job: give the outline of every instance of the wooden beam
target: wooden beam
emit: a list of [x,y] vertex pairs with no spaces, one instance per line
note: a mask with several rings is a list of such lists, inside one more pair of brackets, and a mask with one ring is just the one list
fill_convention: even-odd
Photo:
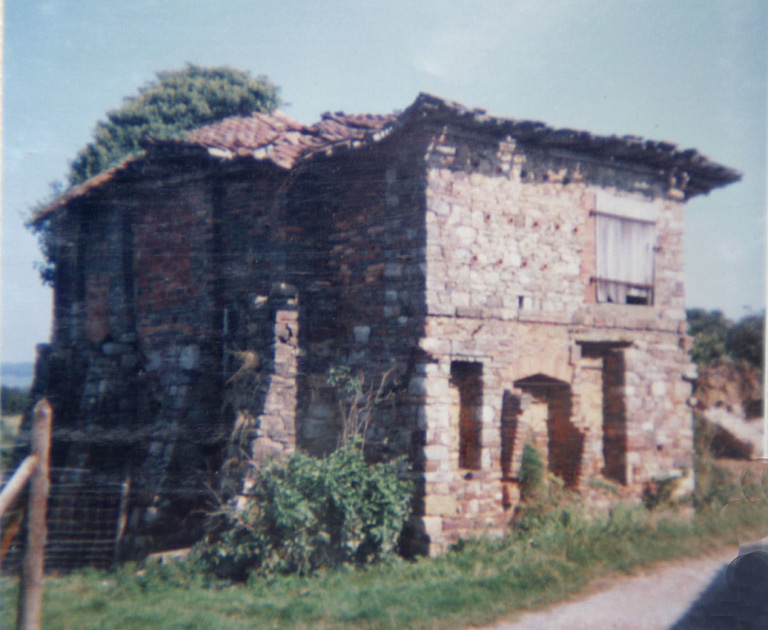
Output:
[[0,493],[0,519],[10,506],[24,486],[29,478],[33,473],[38,460],[37,455],[30,455],[19,465],[13,475],[4,487]]

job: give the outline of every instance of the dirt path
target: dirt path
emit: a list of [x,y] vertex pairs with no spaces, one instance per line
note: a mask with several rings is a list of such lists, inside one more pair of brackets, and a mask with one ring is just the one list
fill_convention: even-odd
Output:
[[[640,571],[633,575],[601,580],[591,586],[588,592],[571,601],[553,606],[545,610],[524,614],[511,621],[499,624],[485,630],[706,630],[768,628],[768,599],[764,590],[756,595],[753,590],[759,589],[759,575],[756,581],[749,577],[751,594],[742,589],[737,591],[727,585],[726,571],[736,557],[737,551],[735,547],[707,557],[659,565]],[[732,583],[733,573],[728,574]]]

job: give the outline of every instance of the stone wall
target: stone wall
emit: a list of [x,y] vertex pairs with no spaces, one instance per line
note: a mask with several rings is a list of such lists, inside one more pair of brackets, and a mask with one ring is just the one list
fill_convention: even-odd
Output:
[[[426,428],[424,529],[437,553],[459,537],[502,532],[517,500],[516,483],[523,443],[527,438],[540,447],[551,471],[575,488],[586,488],[589,481],[600,476],[631,487],[636,498],[651,480],[684,474],[683,488],[692,489],[692,424],[687,402],[690,392],[691,367],[686,349],[682,254],[682,206],[675,191],[646,172],[605,168],[567,156],[531,152],[508,141],[495,144],[467,133],[450,136],[443,131],[433,139],[428,157],[426,323],[420,346],[430,356],[411,385],[423,395],[423,424]],[[595,214],[597,192],[607,190],[620,199],[652,200],[658,213],[653,306],[595,303]],[[481,375],[482,397],[479,467],[462,464],[459,454],[477,445],[462,443],[461,416],[469,413],[457,392],[456,368],[472,364]]]
[[[523,446],[528,439],[540,448],[550,470],[572,487],[587,491],[591,480],[603,478],[622,484],[636,497],[653,479],[687,474],[684,488],[692,483],[692,427],[686,401],[690,393],[683,287],[682,195],[653,169],[580,159],[578,153],[527,146],[471,127],[415,127],[359,148],[319,154],[290,172],[250,159],[215,160],[206,154],[155,155],[55,217],[58,254],[53,348],[48,355],[57,416],[71,427],[96,427],[119,436],[108,449],[80,440],[60,440],[53,453],[63,463],[110,466],[135,480],[129,528],[139,549],[149,549],[170,531],[196,533],[180,520],[202,501],[200,489],[243,450],[258,460],[289,454],[298,446],[318,455],[329,452],[339,440],[338,394],[328,384],[328,369],[343,365],[374,389],[391,369],[392,404],[377,409],[367,437],[371,458],[409,455],[417,484],[411,531],[415,549],[439,552],[459,537],[502,534],[519,499],[518,483]],[[654,213],[653,294],[644,305],[601,302],[597,276],[601,203],[614,212]]]

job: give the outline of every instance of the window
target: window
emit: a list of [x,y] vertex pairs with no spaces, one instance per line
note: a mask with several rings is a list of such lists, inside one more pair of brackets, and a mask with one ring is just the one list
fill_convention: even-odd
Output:
[[451,364],[451,386],[458,391],[459,415],[459,468],[481,470],[482,452],[481,438],[482,416],[483,386],[482,381],[482,363],[454,361]]
[[598,191],[596,202],[596,223],[597,301],[624,304],[637,304],[652,305],[654,300],[654,254],[655,250],[657,209],[653,203],[629,198],[615,197]]

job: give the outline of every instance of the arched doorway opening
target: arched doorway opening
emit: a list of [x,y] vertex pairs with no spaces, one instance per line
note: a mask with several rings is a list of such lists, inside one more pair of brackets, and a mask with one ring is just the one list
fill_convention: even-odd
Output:
[[529,434],[542,455],[545,459],[549,470],[563,480],[567,486],[572,487],[578,484],[580,472],[580,465],[584,448],[584,434],[572,422],[572,394],[570,384],[543,374],[536,374],[513,382],[515,388],[530,396],[531,403],[525,411]]

